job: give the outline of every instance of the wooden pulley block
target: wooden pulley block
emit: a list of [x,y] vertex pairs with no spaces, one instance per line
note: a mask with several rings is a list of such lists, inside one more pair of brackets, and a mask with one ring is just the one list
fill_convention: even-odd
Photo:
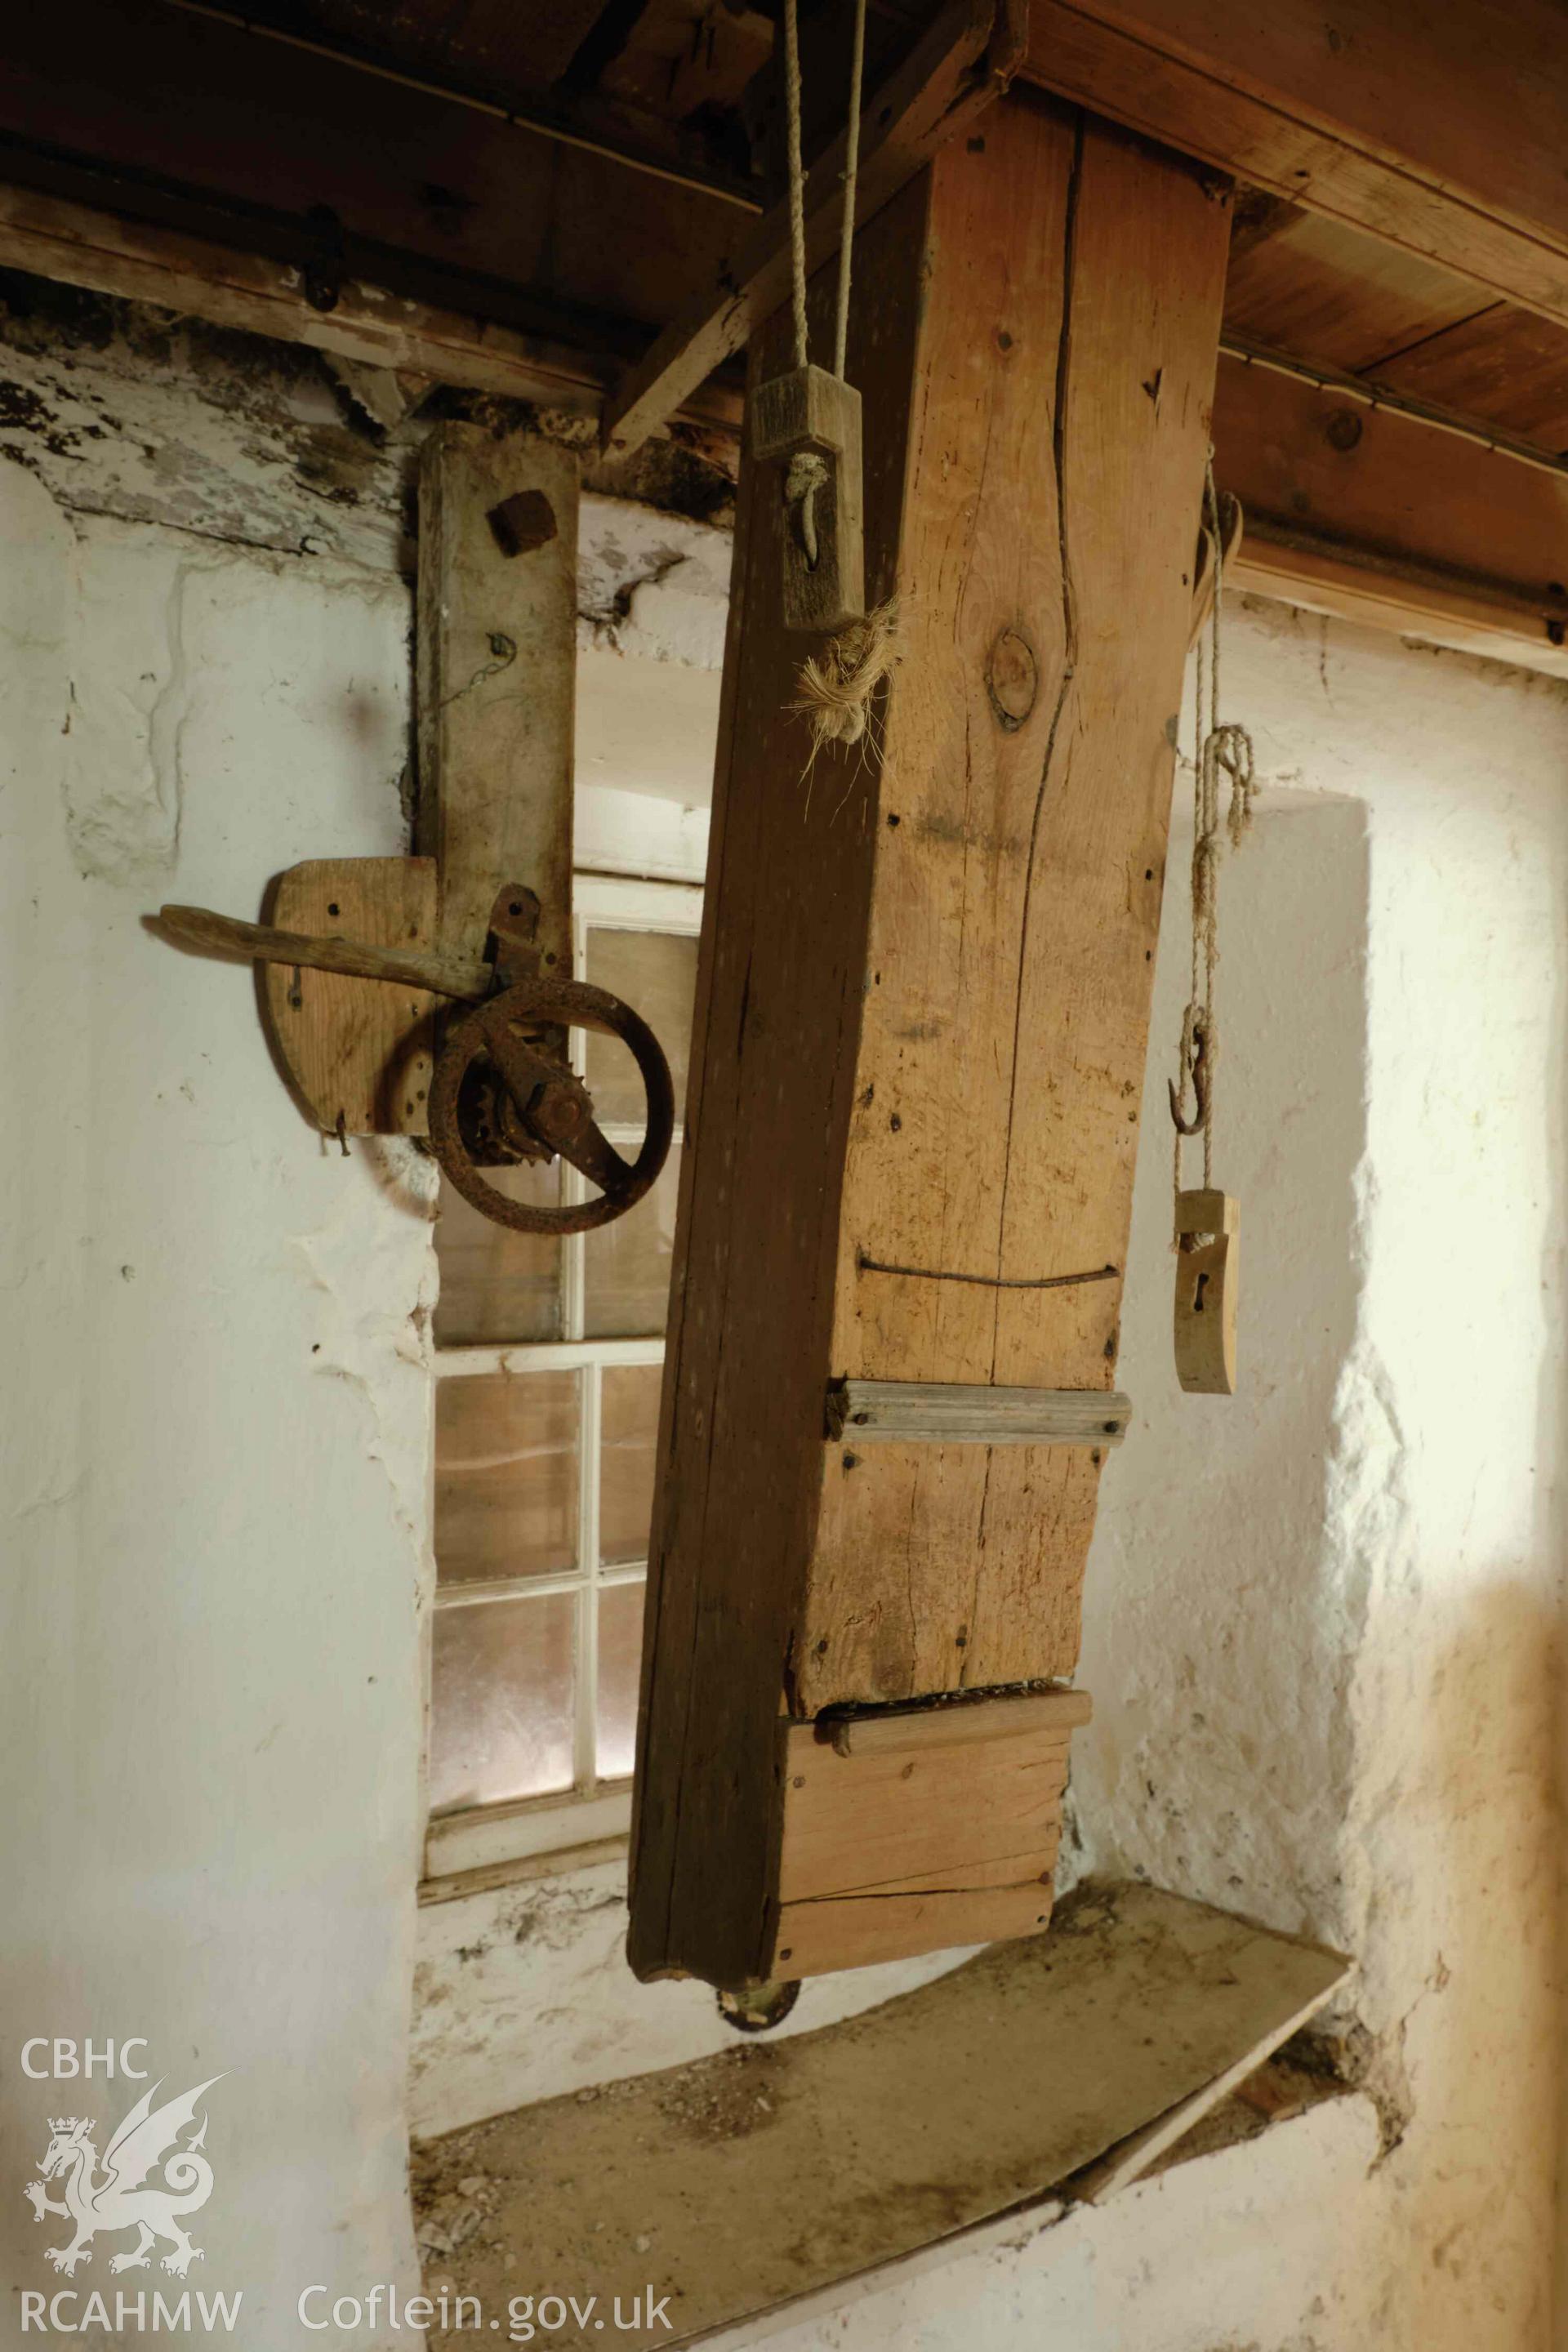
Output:
[[783,550],[783,615],[786,628],[833,633],[865,616],[860,394],[842,379],[809,363],[753,387],[750,403],[750,434],[753,457],[776,467]]
[[1216,1189],[1198,1189],[1177,1192],[1175,1203],[1176,1270],[1174,1305],[1174,1351],[1180,1386],[1188,1393],[1235,1394],[1237,1296],[1238,1202]]

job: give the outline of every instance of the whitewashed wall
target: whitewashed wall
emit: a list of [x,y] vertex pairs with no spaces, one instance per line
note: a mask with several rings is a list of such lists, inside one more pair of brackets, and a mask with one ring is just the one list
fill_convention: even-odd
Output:
[[[268,876],[296,858],[400,849],[409,597],[395,573],[330,555],[282,555],[155,523],[67,510],[30,471],[0,464],[0,1074],[6,1116],[0,1421],[5,1529],[0,1671],[3,2057],[0,2061],[0,2262],[9,2294],[65,2286],[42,2259],[69,2231],[35,2221],[20,2194],[58,2113],[96,2116],[99,2150],[140,2086],[23,2074],[25,2040],[146,2037],[145,2063],[174,2092],[223,2074],[206,2105],[216,2193],[196,2222],[193,2289],[243,2291],[241,2341],[258,2348],[296,2342],[295,2295],[311,2281],[412,2280],[404,2082],[417,1854],[418,1598],[428,1572],[429,1383],[422,1333],[434,1286],[428,1177],[407,1148],[329,1150],[308,1130],[269,1066],[248,968],[192,960],[151,937],[141,919],[166,897],[253,912]],[[110,2290],[114,2239],[71,2284]],[[178,2292],[158,2269],[117,2282]]]

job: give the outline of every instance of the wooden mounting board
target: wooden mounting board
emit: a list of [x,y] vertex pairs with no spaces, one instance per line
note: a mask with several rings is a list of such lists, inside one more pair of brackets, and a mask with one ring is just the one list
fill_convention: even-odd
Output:
[[[268,1036],[293,1089],[321,1131],[344,1135],[424,1134],[432,1065],[434,996],[416,988],[285,965],[258,965]],[[267,919],[276,928],[312,936],[337,936],[377,946],[426,949],[436,944],[437,871],[429,858],[385,857],[307,861],[280,875],[270,894]]]

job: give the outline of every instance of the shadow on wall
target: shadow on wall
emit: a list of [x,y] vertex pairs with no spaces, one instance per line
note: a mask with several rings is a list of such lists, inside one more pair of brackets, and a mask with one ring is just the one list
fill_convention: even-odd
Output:
[[[1078,1678],[1095,1696],[1095,1724],[1075,1747],[1075,1806],[1098,1869],[1138,1874],[1291,1930],[1323,1932],[1338,1913],[1336,1870],[1350,1761],[1348,1696],[1365,1601],[1325,1559],[1324,1529],[1336,1393],[1355,1336],[1360,1285],[1355,1186],[1366,1145],[1366,954],[1370,873],[1367,812],[1360,802],[1303,795],[1296,804],[1263,803],[1240,859],[1224,874],[1214,1181],[1241,1199],[1239,1394],[1232,1400],[1184,1396],[1176,1383],[1172,1345],[1171,1129],[1165,1094],[1188,977],[1190,822],[1173,832],[1118,1380],[1134,1402],[1134,1428],[1106,1472],[1087,1584],[1084,1650]],[[1201,1148],[1188,1145],[1184,1180],[1201,1181]]]

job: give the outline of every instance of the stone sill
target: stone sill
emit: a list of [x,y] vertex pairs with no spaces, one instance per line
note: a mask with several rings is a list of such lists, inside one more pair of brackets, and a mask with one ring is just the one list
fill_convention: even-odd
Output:
[[[615,2330],[625,2347],[680,2344],[800,2315],[825,2295],[989,2229],[1041,2224],[1074,2203],[1102,2201],[1162,2166],[1260,2130],[1316,2095],[1300,2069],[1258,2071],[1343,1985],[1351,1965],[1340,1956],[1143,1885],[1089,1881],[1061,1902],[1049,1934],[994,1948],[911,1993],[809,2034],[744,2042],[717,2055],[504,2115],[416,2148],[414,2182],[429,2295],[477,2297],[486,2327],[520,2294],[597,2296],[600,2314],[645,2294],[668,2298],[672,2327]],[[591,2323],[551,2330],[552,2343],[581,2351],[605,2339]],[[468,2327],[430,2330],[433,2348],[472,2339]]]

